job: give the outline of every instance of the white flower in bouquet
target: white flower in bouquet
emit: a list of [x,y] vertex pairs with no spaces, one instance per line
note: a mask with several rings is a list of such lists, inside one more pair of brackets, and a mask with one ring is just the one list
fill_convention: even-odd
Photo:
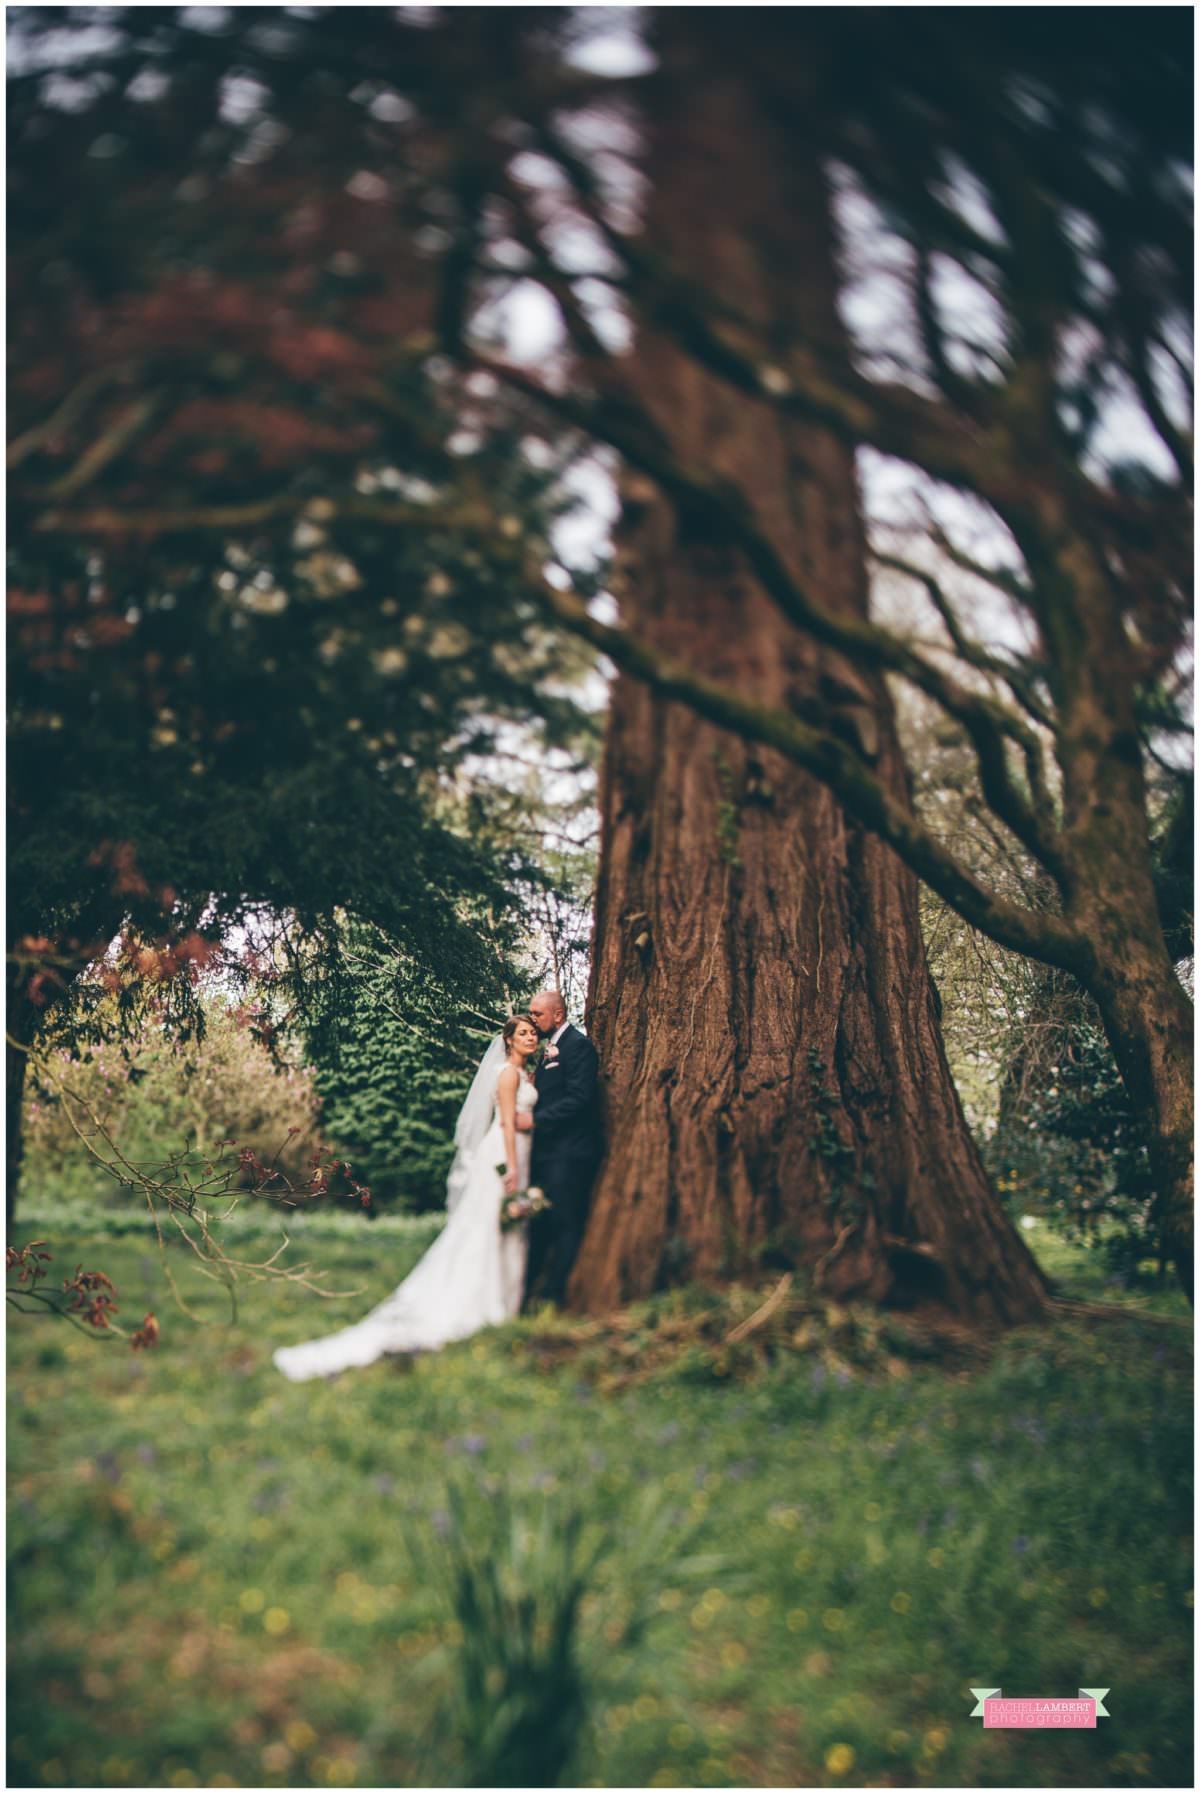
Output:
[[526,1189],[505,1195],[501,1204],[501,1229],[506,1231],[532,1219],[547,1210],[551,1205],[543,1190],[535,1185]]

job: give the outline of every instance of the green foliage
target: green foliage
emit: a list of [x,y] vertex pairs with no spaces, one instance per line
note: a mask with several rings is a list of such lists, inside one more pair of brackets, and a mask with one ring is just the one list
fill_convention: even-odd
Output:
[[596,1518],[593,1503],[580,1493],[513,1497],[511,1486],[495,1475],[452,1474],[432,1524],[413,1528],[413,1558],[430,1574],[453,1618],[459,1643],[454,1685],[435,1726],[435,1749],[442,1758],[448,1746],[461,1754],[463,1785],[537,1787],[566,1784],[588,1749],[597,1703],[613,1680],[593,1663],[584,1670],[585,1608],[593,1627],[598,1609],[606,1612],[604,1639],[614,1660],[644,1645],[666,1584],[686,1585],[720,1568],[720,1556],[696,1552],[696,1521],[686,1522],[654,1483],[631,1497],[622,1532]]
[[[359,1238],[321,1247],[338,1283],[370,1285],[358,1299],[318,1303],[289,1288],[262,1289],[237,1326],[193,1326],[173,1308],[157,1256],[139,1239],[53,1238],[56,1262],[103,1261],[131,1309],[154,1308],[163,1324],[162,1346],[140,1359],[50,1323],[17,1318],[9,1325],[10,1626],[9,1781],[25,1785],[286,1785],[463,1786],[464,1736],[425,1719],[460,1709],[467,1633],[427,1555],[408,1543],[445,1510],[448,1472],[464,1485],[470,1520],[463,1546],[483,1576],[492,1539],[501,1602],[532,1596],[543,1619],[555,1611],[569,1510],[581,1513],[584,1537],[613,1536],[576,1608],[575,1660],[589,1709],[571,1774],[596,1786],[826,1786],[825,1754],[840,1743],[856,1752],[850,1781],[943,1786],[1186,1785],[1190,1776],[1192,1455],[1189,1329],[1132,1315],[1020,1330],[969,1376],[948,1376],[935,1359],[902,1379],[824,1375],[819,1352],[789,1354],[745,1382],[636,1381],[606,1397],[579,1383],[579,1355],[535,1356],[539,1322],[526,1320],[408,1365],[386,1362],[327,1384],[288,1386],[269,1363],[272,1347],[348,1323],[396,1283],[422,1249],[359,1220]],[[970,1684],[988,1681],[1020,1693],[1070,1693],[1082,1680],[1115,1690],[1096,1732],[989,1734],[970,1718]],[[204,1321],[224,1320],[225,1302],[173,1247],[170,1261]],[[527,1529],[515,1551],[484,1516],[494,1498]],[[517,1652],[490,1627],[482,1673]],[[1079,1250],[1054,1242],[1068,1288]],[[630,1312],[633,1331],[650,1333],[648,1304]],[[639,1602],[647,1623],[624,1640]],[[666,1532],[645,1525],[650,1500]]]
[[847,1189],[845,1181],[847,1162],[853,1160],[854,1148],[842,1138],[834,1119],[834,1111],[839,1105],[838,1093],[827,1081],[827,1068],[819,1049],[811,1046],[808,1053],[810,1104],[814,1130],[810,1142],[810,1150],[823,1166],[826,1180],[825,1201],[831,1216],[840,1225],[859,1222],[867,1210],[861,1188]]
[[[999,948],[961,922],[938,898],[923,890],[920,906],[930,965],[940,996],[942,1033],[951,1069],[995,1185],[1013,1212],[1040,1215],[1074,1242],[1096,1244],[1112,1278],[1133,1285],[1163,1251],[1161,1224],[1144,1134],[1129,1102],[1096,1008],[1073,979]],[[917,769],[916,801],[977,875],[1003,896],[1038,907],[1055,907],[1053,891],[1013,841],[978,831],[979,800],[964,735],[958,728],[933,727],[930,707],[909,697],[899,710],[907,760]],[[1192,856],[1193,779],[1151,761],[1154,865],[1161,917],[1169,946],[1183,974],[1192,948],[1193,867]],[[1165,710],[1155,721],[1163,737],[1183,732]]]
[[595,813],[595,784],[601,744],[597,717],[581,712],[574,734],[559,745],[570,757],[564,766],[562,756],[530,758],[518,753],[505,754],[497,741],[496,777],[485,786],[468,790],[459,827],[481,849],[508,863],[517,849],[524,848],[526,862],[514,867],[525,929],[523,977],[517,983],[517,996],[546,986],[561,991],[570,1014],[582,1013],[588,980],[593,904],[598,858],[598,820]]
[[453,1158],[455,1121],[483,1050],[520,999],[523,972],[514,955],[518,936],[492,934],[493,958],[481,969],[478,961],[420,963],[380,931],[349,920],[344,925],[344,949],[324,975],[304,974],[306,1051],[322,1106],[322,1128],[352,1158],[357,1171],[370,1186],[375,1206],[427,1210],[444,1206],[446,1176]]
[[739,816],[732,769],[719,751],[713,754],[721,796],[717,806],[716,834],[720,857],[731,870],[737,870],[741,864],[738,848],[739,840]]
[[539,1517],[527,1502],[514,1506],[501,1485],[485,1495],[451,1483],[442,1519],[444,1542],[437,1531],[420,1557],[440,1580],[461,1634],[455,1691],[441,1722],[448,1736],[457,1742],[465,1761],[465,1784],[474,1787],[543,1787],[567,1782],[569,1766],[579,1747],[587,1706],[586,1684],[577,1657],[579,1610],[600,1546],[594,1540],[587,1555],[582,1548],[583,1516],[577,1507],[559,1511],[544,1503]]
[[317,1083],[324,1100],[323,1117],[331,1136],[347,1151],[370,1184],[374,1201],[385,1208],[394,1204],[417,1210],[440,1208],[445,1203],[445,1181],[454,1153],[453,1128],[471,1075],[459,1065],[439,1063],[439,1042],[415,1035],[413,1027],[381,1008],[368,991],[348,1022],[341,1061],[318,1070]]
[[[306,982],[336,979],[343,917],[364,919],[415,960],[483,987],[531,885],[544,888],[533,847],[496,829],[486,762],[503,728],[523,730],[541,752],[573,753],[588,728],[573,694],[591,655],[545,630],[529,599],[520,556],[579,505],[566,483],[578,444],[523,451],[523,433],[501,425],[467,453],[461,431],[489,410],[440,364],[399,353],[405,305],[424,306],[406,218],[345,191],[378,153],[377,129],[324,30],[300,26],[300,88],[316,79],[327,128],[264,171],[223,101],[228,81],[263,74],[261,92],[290,115],[299,93],[252,31],[241,52],[177,19],[114,9],[106,27],[122,70],[102,139],[113,156],[84,154],[96,134],[84,83],[80,109],[62,105],[36,71],[14,85],[13,229],[21,295],[22,395],[14,413],[21,492],[10,530],[10,935],[24,1040],[50,1008],[81,1042],[142,1028],[152,997],[179,1034],[202,1024],[193,971],[268,918],[284,918],[311,950],[290,956],[285,992],[307,1026]],[[46,505],[66,499],[59,480],[130,405],[144,417],[122,452],[92,458],[80,509],[45,528]],[[111,533],[94,519],[106,503],[218,509],[218,525]],[[131,955],[105,989],[76,975],[121,932],[158,948],[189,938],[183,967]],[[469,504],[483,490],[505,520],[503,544],[479,536]],[[130,91],[129,73],[146,56],[170,100]],[[17,27],[31,71],[43,51],[32,13]],[[63,398],[66,436],[41,428]],[[357,269],[312,280],[315,265]]]
[[[102,47],[81,36],[69,47],[94,71],[65,106],[39,73],[42,22],[31,12],[17,24],[28,78],[15,81],[13,103],[13,248],[20,267],[22,392],[12,421],[22,440],[10,538],[10,939],[50,940],[36,1004],[123,928],[217,940],[265,907],[332,942],[339,908],[380,926],[425,963],[488,959],[476,911],[501,918],[524,856],[477,847],[451,802],[463,763],[487,751],[501,725],[533,726],[555,748],[580,726],[573,690],[591,655],[545,631],[512,543],[540,542],[580,501],[563,485],[578,445],[543,445],[537,460],[503,424],[468,452],[462,431],[487,421],[488,407],[446,368],[399,351],[427,307],[405,207],[378,206],[345,191],[379,157],[360,72],[376,58],[365,47],[416,45],[417,28],[365,14],[352,25],[367,58],[355,74],[329,36],[331,20],[282,22],[292,74],[263,48],[261,20],[230,20],[231,36],[193,31],[187,18],[113,9]],[[266,169],[253,151],[254,131],[230,117],[229,80],[308,121],[315,84],[324,131],[280,126]],[[82,510],[45,527],[46,506],[69,498],[58,478],[131,406],[146,414],[124,451],[90,458]],[[217,506],[220,523],[116,533],[94,521],[105,502],[174,510]],[[503,515],[508,549],[480,540],[469,510],[481,490]],[[86,154],[97,130],[90,101],[113,87],[102,140],[112,154]],[[158,97],[138,93],[129,71],[145,65]],[[41,426],[65,397],[64,434]]]
[[[1027,1215],[1021,1228],[1056,1291],[1074,1300],[1101,1303],[1110,1310],[1115,1305],[1133,1312],[1151,1313],[1191,1323],[1192,1309],[1184,1291],[1175,1283],[1142,1276],[1130,1282],[1113,1271],[1114,1255],[1108,1235],[1102,1227],[1091,1235],[1068,1237],[1050,1221]],[[1119,1225],[1113,1232],[1120,1238]]]
[[[1003,997],[993,1018],[999,1094],[997,1123],[986,1142],[985,1157],[1008,1203],[1045,1216],[1067,1239],[1100,1244],[1111,1279],[1130,1285],[1165,1269],[1168,1250],[1162,1208],[1150,1163],[1145,1129],[1128,1098],[1095,1005],[1067,975],[1007,960],[1001,968]],[[1187,973],[1192,944],[1193,871],[1192,860],[1193,780],[1190,774],[1160,778],[1159,815],[1153,845],[1162,922],[1181,974]]]
[[1077,997],[1069,1026],[1057,1029],[1047,1047],[1038,1053],[1037,1075],[1023,1077],[1020,1098],[1002,1106],[1000,1122],[984,1151],[998,1188],[1012,1208],[1042,1215],[1068,1239],[1087,1242],[1103,1236],[1103,1252],[1113,1277],[1135,1284],[1143,1261],[1165,1255],[1162,1220],[1144,1136],[1115,1067],[1107,1040],[1090,1007]]
[[[388,1250],[412,1248],[416,1257],[435,1239],[445,1221],[444,1213],[363,1215],[361,1207],[350,1209],[317,1208],[285,1214],[245,1204],[215,1223],[212,1231],[225,1242],[242,1243],[249,1241],[279,1243],[285,1232],[288,1238],[316,1243],[329,1241],[358,1246],[367,1236]],[[39,1184],[22,1211],[21,1234],[55,1231],[117,1238],[138,1237],[147,1242],[156,1239],[155,1219],[144,1209],[104,1207],[85,1197],[63,1194]]]

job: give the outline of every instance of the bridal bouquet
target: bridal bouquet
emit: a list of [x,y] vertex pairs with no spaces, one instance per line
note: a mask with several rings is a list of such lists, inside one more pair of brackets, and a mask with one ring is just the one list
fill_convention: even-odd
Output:
[[506,1232],[550,1209],[551,1205],[543,1190],[534,1186],[524,1190],[504,1195],[501,1204],[501,1229]]

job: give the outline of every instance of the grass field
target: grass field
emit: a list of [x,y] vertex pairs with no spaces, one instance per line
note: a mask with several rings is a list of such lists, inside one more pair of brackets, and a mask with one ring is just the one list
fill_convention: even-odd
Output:
[[[1091,1257],[1037,1229],[1030,1238],[1067,1293],[1125,1302],[1125,1314],[1072,1318],[1009,1335],[986,1354],[938,1358],[906,1330],[793,1294],[769,1324],[736,1346],[721,1341],[768,1289],[662,1297],[613,1328],[534,1318],[413,1364],[391,1360],[333,1381],[291,1386],[270,1365],[271,1347],[333,1330],[382,1297],[425,1247],[428,1227],[311,1229],[303,1250],[358,1294],[330,1303],[279,1286],[250,1287],[232,1324],[227,1299],[172,1247],[170,1259],[196,1320],[174,1307],[152,1235],[96,1231],[102,1217],[68,1222],[30,1215],[27,1237],[48,1236],[60,1278],[80,1262],[109,1272],[130,1325],[152,1308],[163,1325],[161,1346],[145,1355],[51,1319],[9,1314],[9,1785],[456,1785],[481,1775],[496,1724],[509,1724],[518,1767],[586,1785],[1191,1786],[1191,1331],[1173,1291],[1127,1299],[1102,1286]],[[1058,1697],[1107,1686],[1110,1716],[1090,1731],[984,1733],[969,1686]],[[595,1553],[572,1623],[571,1564]],[[564,1761],[555,1714],[576,1746]]]

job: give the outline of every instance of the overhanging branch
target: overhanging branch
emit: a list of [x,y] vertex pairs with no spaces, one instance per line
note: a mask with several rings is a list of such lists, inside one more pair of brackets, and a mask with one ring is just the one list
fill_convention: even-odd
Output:
[[531,583],[540,602],[561,624],[588,640],[624,670],[666,698],[681,701],[709,721],[746,739],[770,746],[826,784],[853,817],[885,841],[910,868],[968,922],[1004,947],[1080,975],[1090,960],[1089,944],[1061,918],[1032,911],[992,894],[888,791],[846,743],[783,712],[750,701],[659,653],[624,630],[601,623],[574,594],[558,589],[530,568]]
[[1010,780],[1004,753],[1005,737],[1018,745],[1029,764],[1036,766],[1042,751],[1040,741],[1021,716],[991,698],[968,690],[884,628],[862,620],[833,616],[797,581],[754,514],[743,492],[726,480],[682,463],[643,408],[613,397],[590,400],[575,394],[554,393],[524,370],[476,352],[471,362],[617,449],[656,480],[683,510],[718,519],[732,545],[741,550],[755,574],[789,622],[861,664],[907,678],[966,728],[977,751],[981,774],[1006,823],[1057,879],[1061,871],[1060,852],[1047,816],[1039,816]]

